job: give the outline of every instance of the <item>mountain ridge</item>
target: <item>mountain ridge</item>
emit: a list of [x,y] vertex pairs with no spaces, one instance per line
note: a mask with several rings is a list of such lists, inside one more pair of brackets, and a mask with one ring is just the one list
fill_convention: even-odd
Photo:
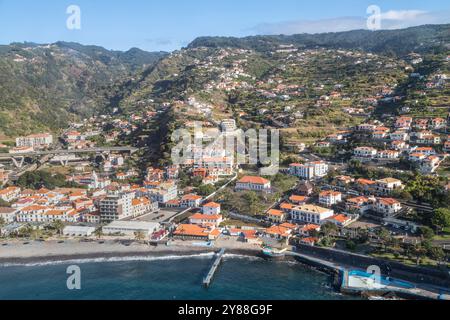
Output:
[[[285,44],[292,44],[311,48],[315,46],[337,49],[337,48],[346,49],[350,48],[354,49],[358,48],[366,51],[370,51],[378,53],[388,50],[393,50],[396,54],[401,55],[418,49],[422,51],[440,47],[450,42],[450,24],[442,24],[438,25],[423,25],[404,29],[371,31],[367,30],[355,30],[340,32],[335,32],[311,34],[306,33],[290,35],[260,35],[244,37],[240,38],[236,37],[199,37],[193,40],[186,48],[211,47],[221,47],[225,46],[246,49],[252,49],[260,51],[269,50],[278,45]],[[437,46],[435,41],[442,42]],[[431,34],[432,38],[428,38]]]

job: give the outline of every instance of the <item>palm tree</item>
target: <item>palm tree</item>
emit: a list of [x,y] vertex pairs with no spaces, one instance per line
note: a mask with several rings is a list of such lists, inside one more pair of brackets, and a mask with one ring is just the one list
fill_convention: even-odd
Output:
[[96,229],[94,233],[94,235],[98,238],[96,239],[100,239],[102,238],[104,234],[103,235],[102,227],[100,227]]
[[29,238],[31,235],[33,231],[33,228],[29,225],[27,225],[19,231],[19,236],[22,238]]
[[420,261],[420,259],[426,255],[426,250],[423,246],[422,244],[417,244],[413,249],[413,254],[415,255],[416,259],[416,265],[419,265]]
[[137,232],[134,233],[135,239],[136,241],[140,242],[144,240],[145,240],[145,234],[141,231]]
[[4,227],[6,224],[6,222],[4,218],[2,217],[0,217],[0,228]]
[[60,237],[62,235],[63,231],[63,230],[65,226],[63,222],[59,220],[57,220],[52,223],[52,227],[56,230]]
[[1,228],[3,228],[6,224],[6,222],[4,218],[2,217],[0,217],[0,237],[1,235]]
[[388,244],[391,242],[392,238],[390,233],[387,229],[383,228],[379,231],[378,235],[382,243],[382,246],[384,249],[385,252],[387,249]]

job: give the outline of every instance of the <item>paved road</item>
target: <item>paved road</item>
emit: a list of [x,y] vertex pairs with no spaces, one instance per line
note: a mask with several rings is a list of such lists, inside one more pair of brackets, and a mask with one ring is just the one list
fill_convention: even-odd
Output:
[[10,159],[14,157],[18,158],[19,157],[28,157],[48,155],[71,154],[97,153],[108,152],[129,152],[133,153],[138,151],[139,149],[132,147],[103,147],[101,148],[95,148],[76,150],[68,150],[62,149],[47,151],[41,151],[25,153],[10,154],[8,153],[0,153],[0,158],[6,158]]

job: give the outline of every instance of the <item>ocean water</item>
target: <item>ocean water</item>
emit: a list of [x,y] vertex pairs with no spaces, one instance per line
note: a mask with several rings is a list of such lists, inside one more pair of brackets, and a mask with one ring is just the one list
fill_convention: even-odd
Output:
[[[230,255],[226,256],[210,288],[202,288],[202,280],[212,263],[213,256],[208,254],[180,258],[175,256],[170,257],[126,258],[86,260],[20,265],[0,265],[0,300],[28,300],[32,299],[43,300],[51,299],[62,300],[220,300],[227,300],[237,299],[258,300],[327,300],[350,299],[331,290],[329,276],[309,269],[295,262],[270,262],[258,258]],[[71,265],[78,265],[81,270],[81,290],[67,290],[67,267]]]

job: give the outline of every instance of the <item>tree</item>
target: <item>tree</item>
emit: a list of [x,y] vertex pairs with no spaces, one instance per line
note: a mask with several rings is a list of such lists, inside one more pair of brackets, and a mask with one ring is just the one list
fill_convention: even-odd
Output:
[[33,231],[33,229],[30,225],[26,225],[24,228],[20,229],[18,236],[22,238],[29,238],[31,235]]
[[63,232],[63,230],[65,226],[63,222],[59,220],[57,220],[52,223],[52,228],[56,230],[59,235],[61,236]]
[[0,207],[11,207],[11,204],[8,202],[2,199],[0,199]]
[[383,248],[384,246],[384,251],[388,250],[387,249],[388,244],[392,241],[392,237],[390,233],[387,229],[383,228],[381,228],[378,233],[378,235],[382,243]]
[[328,222],[321,226],[321,232],[325,237],[329,237],[330,236],[338,234],[339,228],[333,223]]
[[244,199],[248,205],[249,210],[252,215],[256,215],[261,210],[260,199],[256,193],[252,191],[250,191],[245,194],[243,198],[245,198]]
[[433,247],[429,249],[428,253],[431,258],[439,262],[443,261],[446,256],[446,255],[443,249],[439,247]]
[[432,225],[438,230],[441,231],[446,228],[450,227],[450,209],[445,208],[435,209],[433,216],[431,220]]
[[102,227],[100,227],[96,229],[94,233],[94,235],[98,238],[96,239],[100,239],[102,238],[104,234],[103,233]]
[[424,226],[419,229],[419,234],[425,239],[431,239],[433,238],[435,234],[433,230],[430,227]]
[[137,232],[134,233],[135,239],[135,240],[139,242],[144,240],[145,238],[145,234],[141,231]]
[[415,245],[412,251],[413,254],[416,258],[416,265],[419,265],[420,261],[420,259],[426,255],[427,251],[423,246],[422,244]]
[[6,224],[6,222],[4,218],[2,217],[0,217],[0,237],[2,234],[1,235],[1,230]]
[[216,190],[214,186],[210,185],[202,185],[197,189],[197,193],[202,196],[208,196],[212,194]]

